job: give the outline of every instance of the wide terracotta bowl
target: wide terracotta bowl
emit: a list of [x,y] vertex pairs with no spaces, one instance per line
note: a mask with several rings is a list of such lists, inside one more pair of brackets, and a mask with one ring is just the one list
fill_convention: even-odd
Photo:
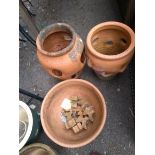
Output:
[[[44,130],[48,137],[53,141],[59,145],[64,146],[62,147],[74,148],[83,146],[91,142],[92,141],[99,135],[103,128],[105,123],[106,117],[106,106],[104,98],[101,93],[94,85],[87,81],[79,79],[70,79],[72,80],[67,80],[60,83],[56,85],[51,89],[50,90],[45,97],[41,108],[41,122]],[[66,129],[64,124],[61,119],[61,110],[62,112],[61,104],[65,97],[66,98],[70,98],[71,96],[75,96],[75,95],[87,101],[93,105],[94,107],[95,113],[94,122],[89,124],[87,130],[84,130],[77,134],[73,133],[72,129],[71,131]]]

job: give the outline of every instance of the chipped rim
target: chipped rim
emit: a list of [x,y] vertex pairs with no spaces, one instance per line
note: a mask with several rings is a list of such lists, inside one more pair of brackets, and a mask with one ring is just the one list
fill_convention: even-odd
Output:
[[[68,52],[74,45],[76,38],[76,34],[74,29],[69,25],[65,23],[57,23],[49,25],[48,26],[41,30],[37,37],[36,42],[37,48],[39,51],[40,52],[46,55],[51,56],[59,56],[64,54]],[[65,33],[64,28],[65,30],[70,32],[72,37],[72,40],[68,46],[61,50],[54,52],[49,52],[45,50],[44,51],[43,44],[44,40],[51,34],[55,32],[64,31]]]
[[[71,148],[78,148],[84,146],[88,144],[94,140],[96,139],[96,138],[101,132],[104,127],[106,121],[107,115],[107,109],[106,105],[105,100],[102,94],[96,86],[89,82],[85,80],[79,79],[68,79],[70,80],[66,80],[57,84],[49,90],[44,99],[42,103],[41,110],[40,115],[41,113],[41,122],[43,129],[46,134],[52,141],[61,146]],[[46,99],[47,101],[49,97],[51,92],[58,87],[66,83],[70,83],[68,82],[80,82],[84,84],[88,85],[93,88],[94,88],[94,89],[97,93],[99,96],[101,100],[101,104],[103,105],[103,110],[104,112],[101,123],[97,129],[92,135],[90,138],[78,144],[73,144],[71,143],[67,144],[62,142],[58,140],[50,134],[47,128],[46,127],[45,123],[43,109],[44,111],[44,106],[46,103]]]
[[[97,25],[92,28],[89,32],[86,39],[86,42],[88,50],[89,50],[88,53],[92,54],[99,58],[104,59],[112,60],[119,59],[120,59],[131,53],[134,48],[135,44],[135,35],[133,31],[130,27],[125,24],[118,22],[114,21],[110,21],[108,22],[104,22]],[[129,34],[131,41],[131,42],[128,48],[124,51],[116,55],[108,55],[102,54],[96,51],[92,45],[91,40],[94,34],[97,34],[95,33],[99,31],[97,30],[102,30],[102,28],[107,27],[106,29],[108,29],[108,26],[116,26],[116,30],[118,26],[119,27],[124,30]]]

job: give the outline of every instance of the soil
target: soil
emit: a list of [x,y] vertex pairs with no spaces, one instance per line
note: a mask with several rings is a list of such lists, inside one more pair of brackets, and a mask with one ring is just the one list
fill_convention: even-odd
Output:
[[71,40],[70,38],[71,38],[70,34],[66,32],[57,32],[50,34],[45,40],[43,44],[44,50],[45,50],[49,52],[56,52],[61,50],[68,46],[70,44]]

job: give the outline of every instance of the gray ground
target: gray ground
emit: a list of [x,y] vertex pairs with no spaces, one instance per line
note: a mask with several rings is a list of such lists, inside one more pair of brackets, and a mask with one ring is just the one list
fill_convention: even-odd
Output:
[[[91,82],[97,86],[104,96],[106,101],[108,113],[106,124],[104,129],[98,137],[91,143],[83,147],[76,149],[72,149],[60,147],[50,140],[48,138],[43,131],[39,136],[37,142],[41,142],[47,144],[53,148],[61,155],[88,155],[90,151],[95,150],[100,152],[104,155],[134,155],[135,144],[134,139],[134,118],[132,114],[131,82],[129,79],[129,68],[122,74],[116,77],[110,81],[103,81],[97,78],[94,74],[91,69],[86,66],[81,77],[83,79],[87,80]],[[87,34],[90,29],[95,25],[102,22],[112,20],[121,21],[121,17],[120,15],[119,8],[115,0],[33,0],[32,3],[35,4],[37,16],[36,17],[36,23],[39,29],[40,29],[49,24],[57,22],[65,22],[73,26],[77,33],[85,40]],[[20,88],[22,88],[36,94],[40,93],[40,96],[44,97],[48,90],[60,81],[55,79],[47,74],[41,67],[38,61],[36,56],[35,49],[29,42],[25,47],[20,48],[20,70],[19,74],[20,78]],[[26,102],[27,98],[24,96],[20,95],[20,99]]]

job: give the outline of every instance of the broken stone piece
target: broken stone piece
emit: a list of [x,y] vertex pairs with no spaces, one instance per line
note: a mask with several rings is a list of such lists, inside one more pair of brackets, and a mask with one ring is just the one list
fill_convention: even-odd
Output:
[[72,101],[79,101],[79,100],[78,96],[73,96],[69,99]]
[[92,113],[96,113],[95,112],[92,107],[86,107],[84,111],[84,113],[88,114]]
[[71,120],[72,118],[72,112],[70,110],[69,112],[65,112],[65,114],[67,121]]
[[69,99],[65,98],[62,103],[61,106],[63,109],[67,111],[71,109],[71,101]]
[[78,128],[81,130],[83,129],[82,124],[81,123],[77,123]]
[[77,114],[74,110],[72,113],[72,117],[76,119],[77,118]]
[[90,105],[86,102],[85,101],[82,105],[81,103],[81,108],[84,109]]
[[72,110],[78,112],[84,110],[79,106],[78,106]]
[[64,121],[64,124],[67,120],[67,119],[63,113],[61,113],[60,117],[63,123]]
[[82,127],[85,129],[87,129],[87,123],[89,119],[90,118],[86,117],[82,119]]
[[76,125],[76,123],[74,119],[72,119],[68,121],[65,123],[66,128],[69,129]]
[[72,106],[71,104],[72,108],[76,108],[77,106],[77,102],[71,102]]
[[74,132],[74,133],[78,133],[80,130],[77,125],[72,128]]
[[76,120],[77,123],[82,122],[83,118],[82,116],[79,116]]
[[80,105],[89,104],[84,100],[79,100],[78,104],[79,103]]
[[83,116],[83,112],[81,110],[80,112],[79,110],[78,115],[82,117]]
[[89,120],[93,122],[94,121],[93,114],[95,113],[90,113],[88,114]]
[[65,122],[65,125],[66,129],[70,129],[70,128],[67,122]]

